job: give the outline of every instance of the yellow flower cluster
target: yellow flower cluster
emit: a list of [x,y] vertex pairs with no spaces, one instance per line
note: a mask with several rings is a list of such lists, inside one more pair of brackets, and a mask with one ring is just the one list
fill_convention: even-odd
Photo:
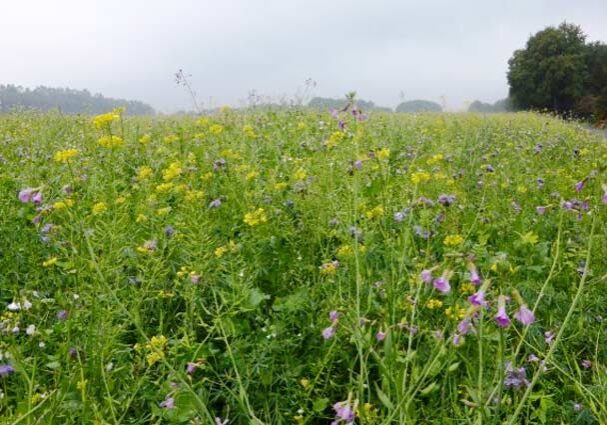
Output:
[[151,136],[148,134],[146,134],[142,136],[138,140],[140,144],[145,145],[149,144],[151,140]]
[[54,160],[57,162],[66,163],[70,162],[71,159],[76,157],[79,155],[79,151],[76,149],[66,149],[68,150],[63,150],[56,152],[54,156]]
[[181,163],[177,161],[170,164],[169,167],[163,170],[162,174],[165,181],[169,181],[175,178],[181,174],[183,170],[182,171]]
[[307,175],[306,171],[302,168],[299,168],[294,174],[293,176],[295,180],[300,181],[306,180],[305,179]]
[[345,138],[345,134],[341,131],[334,131],[326,141],[324,145],[328,148],[332,148],[334,147]]
[[53,209],[58,210],[65,209],[73,206],[74,205],[74,201],[73,200],[68,198],[69,199],[67,199],[63,201],[57,201],[54,203],[53,204]]
[[215,249],[214,253],[216,257],[220,258],[221,257],[225,254],[229,252],[236,252],[238,249],[238,245],[232,240],[230,240],[227,244],[219,247]]
[[257,136],[252,126],[247,124],[243,126],[243,132],[247,137],[252,138],[256,138]]
[[222,125],[218,124],[214,124],[209,127],[209,130],[212,134],[217,135],[221,134],[223,132],[224,128]]
[[111,136],[102,136],[98,141],[99,145],[106,148],[116,148],[121,146],[125,143],[124,142],[122,138],[118,136],[113,135]]
[[105,128],[115,121],[120,119],[120,114],[122,110],[116,109],[112,111],[104,114],[97,115],[93,119],[93,123],[96,128],[100,129]]
[[376,157],[380,160],[384,160],[389,158],[390,154],[390,149],[387,148],[383,148],[378,151],[377,150]]
[[365,212],[367,219],[371,220],[380,217],[384,214],[384,210],[383,206],[377,206],[372,209]]
[[156,363],[164,358],[165,356],[164,352],[167,344],[167,338],[162,335],[158,336],[153,336],[150,341],[150,343],[146,344],[145,347],[149,352],[146,357],[147,362],[148,366],[152,366]]
[[426,302],[426,307],[429,309],[437,309],[442,307],[444,302],[438,299],[431,299]]
[[267,222],[267,217],[263,208],[258,208],[257,210],[245,214],[243,221],[247,224],[252,227]]
[[442,154],[436,154],[434,155],[426,161],[426,164],[429,165],[433,165],[443,160],[443,158],[444,158]]
[[142,166],[138,168],[137,177],[138,180],[141,181],[145,180],[152,176],[153,172],[152,168],[148,166]]
[[454,235],[450,235],[446,236],[443,242],[445,246],[456,246],[461,244],[464,242],[464,238],[461,235],[458,234]]
[[99,215],[103,213],[107,210],[107,204],[104,202],[99,202],[95,204],[94,204],[92,208],[92,211],[93,215]]
[[419,184],[430,180],[432,176],[428,173],[423,171],[418,171],[420,172],[414,172],[411,176],[411,182],[415,184]]

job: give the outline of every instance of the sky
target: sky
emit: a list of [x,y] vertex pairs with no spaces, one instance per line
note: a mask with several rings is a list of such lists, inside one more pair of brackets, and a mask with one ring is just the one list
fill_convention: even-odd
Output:
[[357,91],[359,98],[374,101],[377,105],[394,107],[403,100],[422,99],[445,102],[449,110],[462,109],[467,102],[477,99],[492,102],[507,96],[507,62],[514,50],[523,47],[530,35],[546,27],[566,21],[580,25],[591,41],[607,41],[607,0],[305,0],[53,0],[0,0],[0,84],[15,84],[32,88],[39,85],[85,89],[111,97],[141,100],[164,112],[193,108],[189,95],[175,83],[174,73],[181,68],[187,74],[199,100],[205,106],[242,106],[251,92],[277,99],[289,99],[304,91],[306,79],[312,79],[316,83],[311,96],[340,97],[350,91]]

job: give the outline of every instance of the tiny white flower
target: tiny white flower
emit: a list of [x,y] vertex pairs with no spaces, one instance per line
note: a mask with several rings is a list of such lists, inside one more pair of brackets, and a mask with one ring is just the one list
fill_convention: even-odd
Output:
[[19,333],[20,329],[18,326],[16,326],[10,331],[15,334]]
[[16,311],[20,310],[21,307],[20,304],[13,301],[9,305],[8,303],[7,309],[10,311]]
[[38,344],[39,348],[44,348],[46,344],[42,341]]
[[34,324],[30,324],[26,329],[26,334],[30,336],[34,335],[34,334],[36,330],[36,326]]
[[32,305],[32,303],[26,299],[25,299],[23,303],[23,308],[24,310],[28,310],[31,309]]

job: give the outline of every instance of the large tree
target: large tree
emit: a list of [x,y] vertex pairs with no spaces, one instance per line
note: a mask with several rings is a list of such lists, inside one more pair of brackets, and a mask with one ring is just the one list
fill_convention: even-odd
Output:
[[525,48],[514,52],[513,56],[509,61],[508,81],[510,86],[510,96],[514,107],[522,109],[549,109],[562,113],[574,110],[577,102],[583,96],[585,83],[587,76],[587,54],[585,36],[580,27],[572,24],[563,23],[557,27],[548,27],[532,36],[528,41]]

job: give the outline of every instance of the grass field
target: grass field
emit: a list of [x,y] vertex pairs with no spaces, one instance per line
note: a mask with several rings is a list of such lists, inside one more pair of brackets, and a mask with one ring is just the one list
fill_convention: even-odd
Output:
[[604,140],[576,124],[534,114],[472,115],[371,115],[294,112],[241,114],[227,110],[204,118],[123,118],[120,111],[90,118],[21,112],[0,117],[0,417],[8,424],[141,424],[145,423],[246,424],[482,424],[607,424],[606,280],[607,148]]

